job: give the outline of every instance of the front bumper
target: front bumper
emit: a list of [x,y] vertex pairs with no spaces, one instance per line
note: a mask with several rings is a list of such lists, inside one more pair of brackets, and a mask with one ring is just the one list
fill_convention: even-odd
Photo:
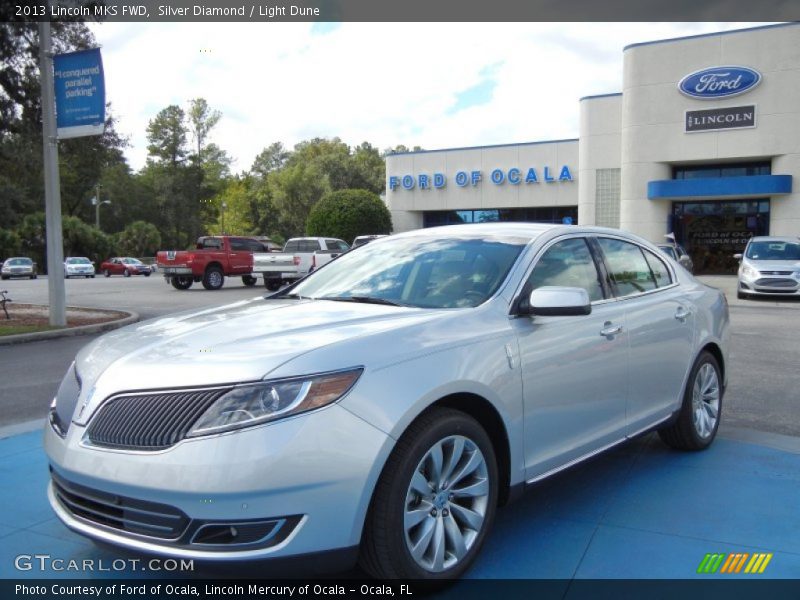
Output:
[[[46,424],[45,446],[54,476],[47,494],[55,513],[69,528],[81,534],[135,551],[168,556],[222,561],[295,556],[358,546],[372,490],[394,442],[388,436],[339,406],[334,405],[318,411],[258,427],[204,438],[186,439],[166,450],[151,452],[113,450],[89,446],[83,438],[86,428],[72,424],[64,440]],[[273,535],[250,544],[198,542],[197,532],[204,527],[225,524],[265,523],[281,521]],[[152,506],[168,508],[187,517],[174,535],[154,536],[139,528],[121,525],[125,520],[136,520],[143,510],[153,513],[169,512]],[[82,504],[77,508],[64,500],[64,486],[99,500],[103,505]],[[106,507],[117,504],[118,516],[109,521]],[[133,505],[132,513],[124,508]]]
[[767,276],[763,275],[751,278],[740,275],[738,281],[738,290],[742,293],[752,295],[770,295],[793,296],[800,296],[800,280],[791,275],[775,276]]

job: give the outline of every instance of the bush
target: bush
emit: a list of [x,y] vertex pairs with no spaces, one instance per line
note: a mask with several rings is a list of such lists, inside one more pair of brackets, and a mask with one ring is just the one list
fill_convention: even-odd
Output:
[[391,233],[391,216],[389,210],[377,195],[366,190],[346,189],[326,194],[312,209],[306,223],[306,232],[308,236],[340,238],[350,243],[359,235],[386,234]]
[[119,254],[136,257],[148,257],[155,256],[155,254],[160,248],[162,241],[160,233],[157,227],[151,223],[143,221],[135,221],[127,226],[117,237],[117,246]]

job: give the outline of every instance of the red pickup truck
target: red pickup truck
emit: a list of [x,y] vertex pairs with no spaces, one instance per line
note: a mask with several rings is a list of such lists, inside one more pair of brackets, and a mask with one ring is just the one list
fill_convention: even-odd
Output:
[[257,281],[253,274],[253,252],[269,252],[268,244],[252,238],[228,236],[207,236],[198,239],[196,249],[185,251],[158,251],[157,256],[157,264],[159,270],[173,287],[179,290],[185,290],[191,287],[194,282],[201,282],[207,290],[216,290],[222,288],[225,276],[240,276],[245,285],[254,286]]

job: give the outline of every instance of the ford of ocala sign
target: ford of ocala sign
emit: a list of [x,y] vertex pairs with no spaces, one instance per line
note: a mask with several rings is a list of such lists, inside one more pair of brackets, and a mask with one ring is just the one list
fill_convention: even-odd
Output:
[[702,69],[686,76],[679,82],[679,89],[683,94],[693,98],[704,99],[715,99],[729,97],[744,93],[756,87],[761,81],[760,73],[750,68],[739,66],[720,66]]
[[[548,183],[573,181],[572,173],[567,165],[563,165],[557,175],[549,166],[545,166],[540,174],[535,167],[530,167],[525,170],[514,167],[507,170],[496,168],[489,173],[489,180],[496,185],[507,183],[512,185],[527,184],[535,184],[541,181]],[[388,187],[392,190],[400,188],[407,190],[420,189],[441,189],[447,186],[447,176],[441,173],[415,175],[409,174],[399,176],[391,174],[388,178]],[[483,179],[483,172],[478,170],[458,171],[454,178],[457,187],[478,186]]]

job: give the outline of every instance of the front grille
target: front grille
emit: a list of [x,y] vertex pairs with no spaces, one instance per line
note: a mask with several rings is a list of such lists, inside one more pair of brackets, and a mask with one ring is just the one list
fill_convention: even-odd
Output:
[[188,516],[178,509],[167,505],[134,499],[103,492],[70,482],[51,471],[55,494],[62,506],[74,516],[99,525],[125,532],[163,539],[178,539],[190,523]]
[[755,281],[755,285],[761,287],[766,287],[793,288],[797,286],[798,282],[793,279],[780,279],[762,278]]
[[762,270],[759,272],[763,275],[782,276],[791,276],[793,272],[791,271],[772,271]]
[[101,406],[97,415],[92,419],[87,432],[88,437],[93,445],[121,449],[156,450],[167,448],[184,439],[194,423],[214,402],[232,388],[221,389],[121,396],[110,399]]

